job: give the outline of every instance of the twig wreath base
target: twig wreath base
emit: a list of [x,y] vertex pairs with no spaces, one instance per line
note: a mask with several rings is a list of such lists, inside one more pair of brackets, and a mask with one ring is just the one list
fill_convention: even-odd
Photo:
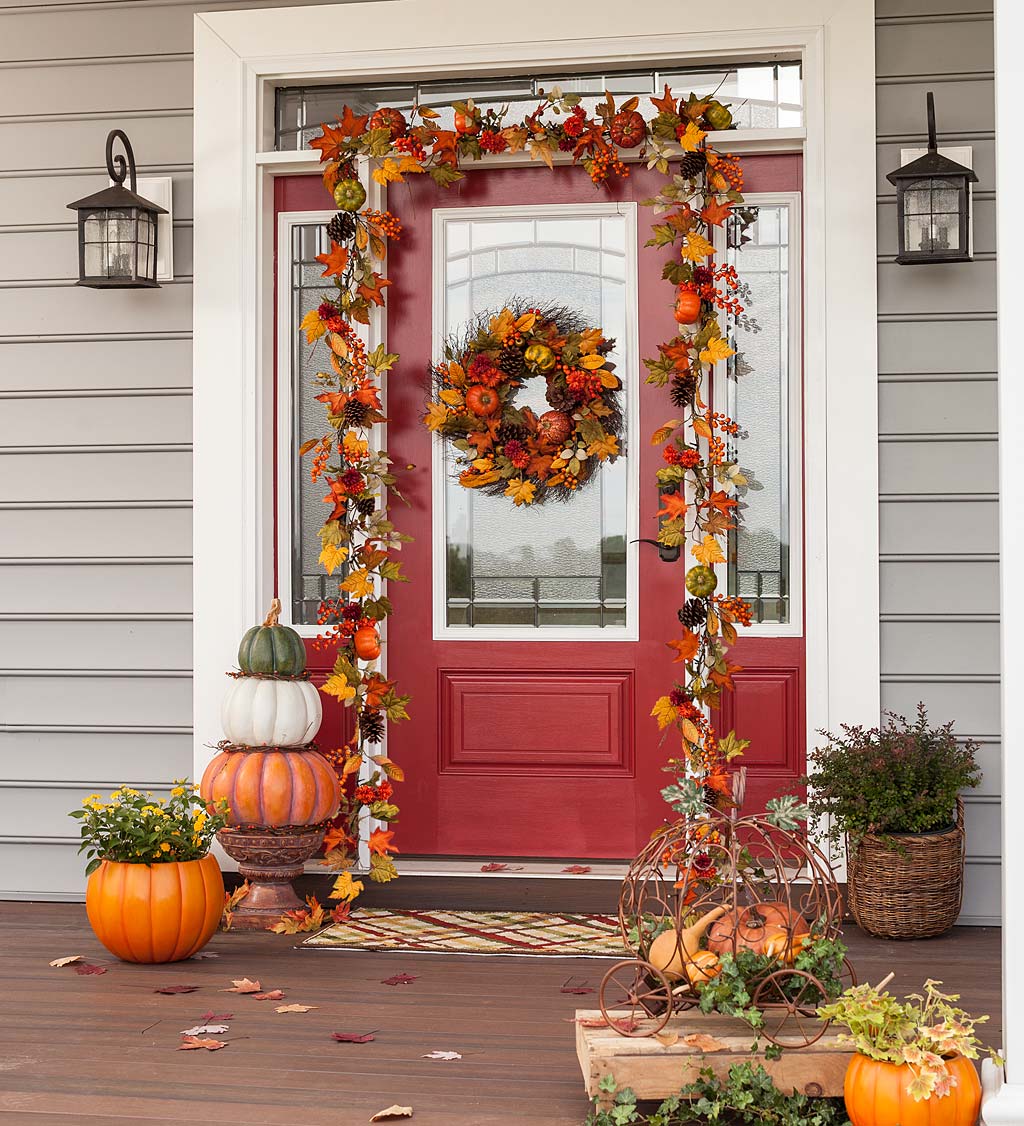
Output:
[[[600,464],[620,456],[623,418],[618,396],[622,384],[607,356],[615,345],[597,328],[587,327],[582,316],[563,307],[534,308],[520,302],[477,318],[464,332],[445,341],[442,360],[432,368],[433,396],[423,423],[457,450],[458,481],[464,488],[510,498],[517,507],[553,499],[567,500],[594,478]],[[530,379],[544,379],[547,410],[540,414],[515,404],[518,393]]]

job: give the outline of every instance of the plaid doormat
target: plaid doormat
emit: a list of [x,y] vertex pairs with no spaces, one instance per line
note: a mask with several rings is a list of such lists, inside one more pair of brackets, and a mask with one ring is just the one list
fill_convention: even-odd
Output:
[[306,948],[380,951],[399,950],[404,952],[589,957],[626,957],[617,918],[610,915],[588,914],[555,914],[532,912],[498,912],[406,910],[359,908],[345,922],[332,925],[305,940],[301,945]]

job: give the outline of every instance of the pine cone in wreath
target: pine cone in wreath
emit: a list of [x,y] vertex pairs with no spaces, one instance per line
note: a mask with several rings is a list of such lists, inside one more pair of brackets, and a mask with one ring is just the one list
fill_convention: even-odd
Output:
[[526,373],[525,360],[521,349],[513,345],[508,345],[502,348],[498,361],[498,365],[502,371],[512,378],[520,379],[524,377]]
[[374,512],[376,505],[376,498],[372,496],[370,497],[363,497],[356,501],[356,508],[360,515],[364,516],[369,516]]
[[703,174],[707,161],[704,151],[697,151],[684,153],[680,161],[679,174],[685,179],[695,179]]
[[547,401],[553,409],[569,413],[575,409],[579,401],[575,393],[563,382],[551,381],[547,387],[545,396]]
[[339,212],[327,223],[327,234],[332,241],[339,244],[343,244],[353,236],[355,229],[355,222],[350,214],[343,212]]
[[365,425],[371,413],[372,408],[358,399],[349,399],[345,406],[343,414],[344,424],[349,427],[361,427]]
[[526,431],[524,427],[519,426],[509,423],[503,423],[498,426],[496,437],[498,444],[503,445],[510,441],[522,441],[526,436]]
[[688,598],[678,613],[678,619],[683,626],[691,631],[695,631],[705,622],[707,615],[706,607],[703,601],[695,598]]
[[680,409],[688,408],[693,404],[697,388],[697,376],[693,373],[688,372],[674,376],[670,385],[670,398],[674,406]]
[[372,743],[379,744],[383,741],[384,733],[384,720],[382,714],[378,711],[363,708],[359,715],[359,729],[364,741]]

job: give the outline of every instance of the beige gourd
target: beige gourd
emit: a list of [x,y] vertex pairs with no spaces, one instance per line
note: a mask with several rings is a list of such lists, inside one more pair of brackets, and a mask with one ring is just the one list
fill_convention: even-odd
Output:
[[657,936],[651,945],[648,955],[648,961],[672,980],[678,980],[686,975],[686,966],[692,963],[700,948],[700,942],[709,926],[727,911],[726,906],[719,906],[702,916],[687,928],[680,930],[670,929]]

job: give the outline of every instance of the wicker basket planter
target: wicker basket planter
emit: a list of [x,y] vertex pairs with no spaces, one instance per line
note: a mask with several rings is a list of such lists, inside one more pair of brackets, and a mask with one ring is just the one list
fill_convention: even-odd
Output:
[[897,850],[871,834],[863,836],[855,850],[848,847],[848,905],[857,925],[872,936],[896,939],[915,939],[942,935],[954,925],[962,906],[965,842],[963,801],[958,797],[956,805],[956,824],[948,830],[918,834],[892,834],[901,847]]

